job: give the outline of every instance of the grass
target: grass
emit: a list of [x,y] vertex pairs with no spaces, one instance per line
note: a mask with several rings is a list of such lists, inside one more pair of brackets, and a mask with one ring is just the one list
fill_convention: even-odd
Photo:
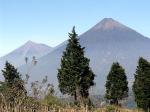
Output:
[[89,110],[88,107],[80,107],[72,106],[74,107],[68,106],[64,106],[66,107],[60,106],[55,106],[55,105],[50,107],[45,105],[41,105],[37,108],[36,109],[33,105],[33,107],[29,107],[24,105],[24,106],[22,105],[18,107],[14,106],[13,107],[5,105],[2,105],[0,102],[0,112],[144,112],[141,110],[135,109],[131,109],[123,108],[115,106],[107,106],[103,108],[93,108]]

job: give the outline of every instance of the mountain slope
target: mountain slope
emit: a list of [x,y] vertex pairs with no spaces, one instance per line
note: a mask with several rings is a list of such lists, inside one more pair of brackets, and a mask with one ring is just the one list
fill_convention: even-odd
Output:
[[46,45],[42,44],[35,43],[31,41],[29,41],[22,46],[16,49],[10,53],[5,56],[1,57],[0,60],[0,67],[2,68],[4,64],[6,61],[6,60],[13,64],[14,65],[18,67],[19,66],[23,65],[26,62],[24,61],[26,56],[27,57],[31,60],[31,59],[34,55],[37,58],[39,58],[47,54],[52,51],[52,48]]
[[[97,76],[95,82],[96,80],[96,86],[93,88],[96,88],[98,93],[97,94],[102,93],[100,94],[104,93],[104,86],[107,74],[108,74],[111,65],[114,61],[118,61],[125,67],[129,82],[130,87],[131,86],[133,79],[133,74],[134,74],[138,58],[141,56],[148,58],[150,55],[149,48],[150,50],[150,39],[146,37],[145,37],[132,29],[110,18],[105,18],[100,22],[86,32],[79,36],[81,45],[86,48],[85,51],[86,56],[91,59],[90,64],[90,65],[94,72]],[[48,75],[50,81],[56,85],[57,85],[57,70],[59,67],[62,54],[66,46],[67,41],[66,43],[65,41],[64,43],[48,54],[40,58],[36,67],[31,70],[30,74],[32,79],[37,80],[41,79],[44,75]],[[20,67],[20,71],[24,73],[24,66]]]

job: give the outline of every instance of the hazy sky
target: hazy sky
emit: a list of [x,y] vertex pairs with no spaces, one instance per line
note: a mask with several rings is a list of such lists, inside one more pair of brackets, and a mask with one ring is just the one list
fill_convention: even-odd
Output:
[[76,25],[76,30],[78,34],[81,34],[97,23],[104,18],[108,17],[113,18],[126,25],[132,28],[146,36],[150,38],[150,0],[0,0],[0,56],[1,56],[13,50],[23,44],[29,40],[34,41],[40,43],[44,43],[50,46],[55,46],[62,42],[68,38],[68,33],[72,28],[72,26]]

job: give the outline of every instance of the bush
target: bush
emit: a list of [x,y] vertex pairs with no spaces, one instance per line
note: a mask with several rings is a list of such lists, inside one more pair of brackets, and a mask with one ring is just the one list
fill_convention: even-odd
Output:
[[116,107],[111,105],[112,106],[107,106],[106,108],[106,112],[116,112]]

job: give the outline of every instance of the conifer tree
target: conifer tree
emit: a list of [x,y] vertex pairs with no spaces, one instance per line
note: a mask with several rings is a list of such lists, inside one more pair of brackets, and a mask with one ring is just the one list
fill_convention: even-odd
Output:
[[135,98],[136,104],[137,102],[137,107],[144,109],[146,111],[150,110],[150,63],[145,59],[141,57],[142,58],[139,58],[138,64],[135,75],[135,80],[133,86],[133,90]]
[[19,103],[17,102],[23,98],[25,98],[26,94],[26,90],[24,86],[24,82],[21,78],[21,76],[17,70],[14,66],[7,62],[6,62],[4,70],[2,70],[3,75],[5,80],[4,81],[2,84],[1,89],[2,87],[1,91],[4,95],[5,96],[7,101],[10,102],[12,102]]
[[110,104],[113,104],[118,105],[119,104],[119,100],[121,100],[126,97],[128,96],[128,84],[127,79],[124,68],[121,66],[120,65],[117,61],[116,63],[113,63],[110,71],[107,77],[106,86],[105,84],[106,88],[106,92],[105,96],[107,100],[108,99],[110,102]]
[[69,38],[68,43],[66,49],[63,53],[63,55],[61,61],[61,65],[60,69],[58,69],[58,76],[59,87],[60,91],[64,94],[67,94],[73,96],[76,101],[80,101],[83,98],[87,99],[89,95],[89,88],[94,85],[94,79],[95,75],[94,74],[90,68],[89,66],[89,62],[90,60],[84,56],[84,50],[79,43],[79,38],[78,40],[77,35],[75,31],[75,27],[73,27],[72,33],[69,33]]

